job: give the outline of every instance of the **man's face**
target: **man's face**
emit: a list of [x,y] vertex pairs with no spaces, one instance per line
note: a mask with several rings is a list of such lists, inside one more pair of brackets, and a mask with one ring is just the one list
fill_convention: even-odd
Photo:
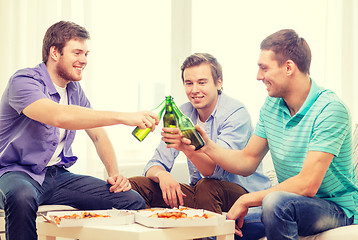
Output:
[[211,72],[211,68],[209,63],[203,63],[202,65],[190,67],[185,69],[183,74],[184,80],[184,85],[186,94],[189,100],[196,109],[200,112],[198,113],[211,114],[214,109],[215,108],[218,96],[218,91],[222,86],[222,80],[218,78],[217,85],[215,85]]
[[269,96],[274,97],[284,97],[286,93],[287,89],[286,72],[286,65],[279,66],[277,61],[274,59],[275,53],[270,50],[262,50],[259,58],[258,63],[259,69],[257,75],[257,80],[262,81],[266,86]]
[[86,43],[86,40],[78,39],[73,39],[68,41],[63,49],[63,53],[60,57],[56,69],[57,69],[57,73],[61,78],[67,82],[74,81],[80,81],[82,78],[82,74],[87,63],[87,59],[88,51]]

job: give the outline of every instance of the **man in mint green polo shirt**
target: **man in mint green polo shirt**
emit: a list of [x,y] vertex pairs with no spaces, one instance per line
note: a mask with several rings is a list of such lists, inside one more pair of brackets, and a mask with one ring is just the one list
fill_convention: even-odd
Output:
[[[279,184],[269,189],[242,195],[235,203],[227,214],[229,219],[238,219],[236,233],[241,236],[240,228],[249,208],[262,205],[263,209],[262,218],[268,240],[277,239],[296,239],[300,236],[313,235],[332,228],[358,223],[358,191],[354,174],[352,159],[352,140],[350,115],[348,109],[332,91],[319,87],[309,76],[311,57],[310,49],[306,41],[293,30],[285,29],[268,36],[261,44],[261,52],[258,62],[259,70],[256,78],[265,84],[269,95],[266,100],[260,112],[260,118],[254,133],[246,147],[242,150],[233,150],[223,149],[210,140],[201,128],[197,127],[206,142],[205,146],[200,150],[226,170],[244,176],[248,176],[253,173],[266,154],[270,149]],[[188,144],[188,139],[183,138],[182,141]],[[192,148],[189,144],[188,149]]]

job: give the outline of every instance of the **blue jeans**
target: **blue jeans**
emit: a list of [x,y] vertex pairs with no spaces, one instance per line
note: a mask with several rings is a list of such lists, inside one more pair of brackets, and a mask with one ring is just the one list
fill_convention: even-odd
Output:
[[342,208],[333,202],[315,197],[312,198],[286,192],[274,192],[267,195],[262,202],[263,211],[262,216],[262,221],[265,227],[267,240],[289,240],[298,239],[298,236],[305,236],[317,234],[324,231],[342,226],[351,225],[353,222],[353,218],[348,218]]
[[38,206],[43,204],[52,205],[60,204],[74,207],[81,210],[95,210],[116,208],[119,209],[133,209],[133,210],[145,208],[145,203],[142,197],[136,192],[132,190],[126,192],[112,193],[109,190],[110,185],[104,181],[90,176],[79,175],[71,173],[63,168],[52,166],[47,169],[45,180],[42,185],[33,180],[30,176],[23,172],[10,172],[6,173],[0,177],[0,190],[2,195],[0,201],[0,208],[4,209],[6,222],[5,229],[7,239],[16,240],[24,239],[28,240],[37,239],[36,226],[36,221]]
[[242,233],[243,233],[243,237],[239,237],[238,235],[235,235],[235,240],[257,240],[265,236],[265,228],[262,222],[261,221],[262,211],[262,207],[253,207],[255,208],[250,208],[247,215],[246,215],[244,219],[244,223],[241,229]]

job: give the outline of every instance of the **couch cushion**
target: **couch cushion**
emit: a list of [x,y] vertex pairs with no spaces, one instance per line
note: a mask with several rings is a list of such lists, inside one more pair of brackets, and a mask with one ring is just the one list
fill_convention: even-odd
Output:
[[[357,240],[358,238],[358,225],[349,225],[351,226],[346,226],[337,228],[323,232],[319,234],[309,236],[305,237],[299,237],[299,240]],[[266,240],[266,237],[259,239],[262,240]]]

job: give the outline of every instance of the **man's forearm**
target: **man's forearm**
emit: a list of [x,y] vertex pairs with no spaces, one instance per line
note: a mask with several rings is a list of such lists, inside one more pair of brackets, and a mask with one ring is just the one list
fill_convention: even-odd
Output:
[[85,130],[91,139],[95,146],[98,155],[105,167],[109,176],[115,176],[119,174],[118,167],[117,163],[114,149],[111,142],[108,137],[104,129],[102,128],[95,128],[91,129]]
[[210,157],[204,153],[199,152],[195,151],[196,152],[191,152],[183,151],[183,152],[187,157],[194,165],[202,175],[206,176],[210,176],[214,173],[216,166],[216,162],[210,159]]
[[62,114],[58,116],[58,121],[56,122],[57,126],[65,129],[74,130],[94,128],[98,127],[115,125],[116,124],[120,124],[124,122],[121,119],[125,113],[114,112],[110,111],[102,111],[94,110],[82,107],[69,105],[67,106],[62,106],[63,110]]
[[108,111],[98,111],[83,107],[79,106],[71,105],[61,105],[56,103],[49,99],[40,99],[31,104],[24,109],[23,112],[25,115],[34,120],[56,127],[70,130],[74,130],[87,129],[124,123],[122,122],[125,117],[125,113],[114,112]]
[[240,175],[245,176],[251,175],[256,169],[250,168],[245,167],[245,164],[243,164],[243,157],[240,150],[226,149],[221,147],[210,140],[211,141],[207,141],[205,148],[203,150],[206,155],[217,164],[224,169],[229,172]]
[[165,173],[170,174],[170,173],[166,171],[163,167],[159,166],[154,166],[150,168],[149,168],[147,172],[146,173],[146,177],[147,177],[154,181],[155,182],[159,183],[159,175]]

